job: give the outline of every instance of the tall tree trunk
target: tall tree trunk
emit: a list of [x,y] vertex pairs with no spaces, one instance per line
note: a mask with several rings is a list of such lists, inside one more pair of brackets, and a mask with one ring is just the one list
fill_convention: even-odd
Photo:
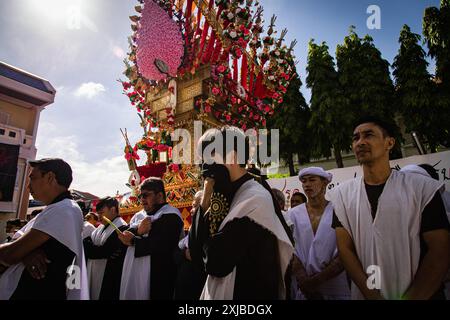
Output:
[[297,153],[298,161],[299,166],[303,166],[302,165],[309,162],[310,161],[309,156],[305,156],[299,153]]
[[337,166],[339,167],[337,168],[344,168],[343,160],[340,148],[334,146],[334,154]]
[[289,152],[287,160],[289,168],[290,176],[295,176],[296,174],[294,164],[293,157],[293,153]]

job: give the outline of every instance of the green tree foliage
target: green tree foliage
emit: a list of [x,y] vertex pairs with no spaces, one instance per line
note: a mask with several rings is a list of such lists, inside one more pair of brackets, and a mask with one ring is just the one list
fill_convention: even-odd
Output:
[[427,70],[428,65],[425,52],[419,43],[421,39],[420,35],[413,33],[407,25],[404,25],[399,37],[400,48],[397,56],[395,57],[393,65],[394,70],[393,73],[396,83],[396,101],[404,120],[407,132],[416,131],[427,142],[428,146],[432,151],[436,151],[439,141],[442,136],[442,126],[435,125],[442,122],[441,113],[433,98],[434,94],[434,86],[430,75]]
[[424,39],[429,50],[429,55],[436,60],[436,74],[435,85],[437,90],[434,97],[435,105],[441,114],[441,119],[448,119],[444,121],[434,124],[442,128],[442,136],[439,141],[445,146],[450,147],[450,124],[448,120],[450,117],[450,31],[450,0],[441,0],[440,4],[440,8],[430,7],[425,10],[423,21],[423,31]]
[[435,7],[430,7],[425,10],[423,21],[423,34],[431,57],[436,59],[436,75],[442,82],[448,86],[450,86],[450,13],[450,0],[441,0],[440,5],[440,9]]
[[286,161],[289,167],[290,175],[292,176],[296,175],[293,158],[293,154],[298,154],[300,158],[301,163],[309,162],[310,156],[311,140],[309,131],[307,125],[310,119],[310,110],[300,90],[302,83],[298,74],[291,82],[285,96],[283,105],[275,112],[273,116],[268,119],[267,125],[268,129],[279,129],[280,137],[280,157]]
[[[371,37],[367,35],[363,38],[358,37],[352,25],[349,35],[345,37],[343,45],[337,45],[336,58],[338,73],[338,78],[348,105],[343,108],[348,111],[347,115],[352,122],[364,115],[371,115],[379,117],[389,122],[393,123],[397,112],[398,111],[394,103],[394,88],[389,70],[389,62],[382,58],[381,52],[376,48]],[[399,142],[393,151],[392,158],[397,158],[402,157]],[[402,140],[399,132],[396,137],[398,142]],[[351,135],[351,131],[347,134]]]
[[308,75],[306,81],[307,87],[311,89],[311,97],[310,106],[312,115],[309,124],[314,139],[313,154],[316,156],[323,156],[327,157],[331,156],[331,148],[333,148],[337,165],[340,169],[344,166],[342,160],[341,151],[348,151],[350,144],[351,123],[348,114],[349,103],[344,96],[340,87],[334,61],[329,53],[329,49],[324,41],[321,45],[315,44],[312,39],[309,43],[307,70]]

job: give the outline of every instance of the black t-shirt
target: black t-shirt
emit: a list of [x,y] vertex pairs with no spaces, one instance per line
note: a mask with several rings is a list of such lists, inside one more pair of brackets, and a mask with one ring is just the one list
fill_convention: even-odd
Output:
[[385,183],[381,185],[369,185],[365,183],[365,189],[367,194],[371,209],[372,218],[375,219],[377,210],[379,197],[380,197],[384,189],[385,185]]
[[24,269],[17,287],[10,299],[13,300],[65,300],[67,295],[66,281],[67,277],[67,270],[72,263],[75,255],[71,250],[53,238],[51,238],[40,247],[44,252],[47,258],[51,263],[47,264],[47,271],[44,278],[39,280],[33,278],[26,269],[25,271]]
[[[39,248],[42,249],[50,263],[47,264],[47,271],[44,278],[39,280],[33,278],[26,269],[22,274],[17,287],[10,299],[13,300],[65,300],[67,295],[66,280],[68,267],[71,266],[75,255],[70,249],[52,237]],[[66,191],[54,199],[51,204],[57,203],[66,199],[72,199],[69,191]]]

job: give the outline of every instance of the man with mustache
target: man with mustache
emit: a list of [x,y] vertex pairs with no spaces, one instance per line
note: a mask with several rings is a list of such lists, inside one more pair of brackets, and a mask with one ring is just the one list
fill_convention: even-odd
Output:
[[389,154],[395,143],[393,126],[375,117],[367,117],[357,121],[353,134],[352,148],[363,170],[363,176],[340,185],[332,194],[332,200],[335,212],[335,220],[333,224],[336,229],[338,250],[343,264],[352,279],[352,299],[419,299],[444,298],[443,293],[440,288],[448,267],[449,238],[448,233],[449,225],[439,190],[443,184],[419,175],[408,174],[390,169]]
[[183,222],[180,211],[168,204],[165,189],[164,182],[159,178],[151,177],[141,182],[139,198],[143,206],[143,210],[135,214],[130,222],[128,230],[118,235],[123,244],[128,246],[123,264],[120,293],[120,300],[172,300],[173,296],[176,278],[176,266],[173,256],[180,238]]

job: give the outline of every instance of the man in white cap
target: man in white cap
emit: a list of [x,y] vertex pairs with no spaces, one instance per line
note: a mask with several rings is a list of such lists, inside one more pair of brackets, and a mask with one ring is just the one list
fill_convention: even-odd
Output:
[[395,144],[395,126],[374,117],[366,117],[358,121],[353,132],[352,147],[358,161],[362,166],[363,176],[346,182],[333,190],[332,197],[336,218],[333,224],[336,230],[338,250],[343,264],[352,279],[352,299],[426,299],[443,298],[443,292],[439,292],[444,277],[448,269],[448,258],[449,242],[448,231],[449,225],[440,193],[441,183],[417,174],[409,174],[390,170],[389,155]]
[[319,167],[310,167],[300,171],[299,178],[308,201],[288,211],[288,215],[293,224],[295,244],[295,255],[293,265],[294,278],[293,284],[295,300],[311,299],[344,300],[350,298],[350,292],[346,274],[338,256],[335,231],[332,227],[333,213],[333,204],[325,199],[326,188],[332,179],[332,174]]

